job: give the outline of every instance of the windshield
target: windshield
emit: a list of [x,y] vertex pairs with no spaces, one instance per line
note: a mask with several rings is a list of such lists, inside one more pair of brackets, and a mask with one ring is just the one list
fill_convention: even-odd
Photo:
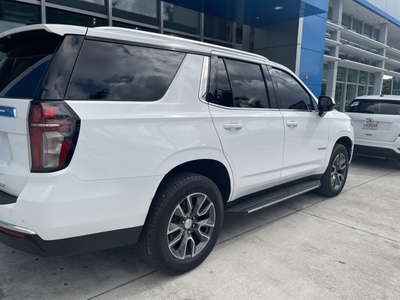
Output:
[[380,99],[374,100],[364,100],[354,100],[351,104],[347,112],[358,113],[380,114],[393,115],[400,115],[400,100],[398,101],[378,100]]

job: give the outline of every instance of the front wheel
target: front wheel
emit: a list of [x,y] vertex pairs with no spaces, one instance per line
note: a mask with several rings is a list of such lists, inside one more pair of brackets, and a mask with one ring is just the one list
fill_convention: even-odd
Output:
[[223,218],[223,203],[221,194],[216,184],[206,177],[193,173],[185,172],[175,175],[162,185],[156,195],[147,220],[142,237],[142,247],[147,257],[158,269],[171,274],[181,274],[194,268],[204,261],[211,251],[216,243],[222,226]]
[[333,150],[328,167],[321,179],[321,186],[317,191],[322,195],[329,197],[333,197],[338,195],[342,190],[345,184],[347,178],[349,163],[349,156],[347,151],[345,147],[340,144],[336,144]]

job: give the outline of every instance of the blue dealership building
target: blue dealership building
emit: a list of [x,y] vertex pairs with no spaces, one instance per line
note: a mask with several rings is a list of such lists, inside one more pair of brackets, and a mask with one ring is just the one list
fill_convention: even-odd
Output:
[[87,26],[118,26],[183,37],[257,53],[285,65],[295,72],[316,95],[324,94],[336,98],[338,110],[343,110],[355,96],[381,93],[384,78],[392,77],[392,94],[400,94],[400,0],[170,0],[166,1],[152,0],[0,0],[0,32],[22,25],[44,23],[57,23]]

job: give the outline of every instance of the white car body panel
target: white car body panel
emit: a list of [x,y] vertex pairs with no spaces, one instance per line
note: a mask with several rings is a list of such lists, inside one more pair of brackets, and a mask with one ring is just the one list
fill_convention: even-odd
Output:
[[[15,204],[2,205],[0,211],[0,220],[22,227],[28,228],[34,231],[44,240],[54,240],[132,227],[142,225],[147,215],[151,200],[154,195],[154,186],[158,185],[163,176],[106,180],[84,181],[79,180],[66,171],[60,171],[56,173],[44,174],[32,174],[27,184]],[[134,201],[138,198],[142,201]]]
[[[284,138],[283,131],[282,116],[279,110],[261,110],[237,108],[228,109],[214,105],[210,105],[210,112],[212,116],[215,128],[219,135],[224,153],[232,168],[234,182],[234,186],[232,200],[248,194],[253,193],[272,186],[280,180],[283,157],[282,158]],[[240,128],[225,129],[225,127],[230,125],[235,126],[240,126]]]
[[[158,101],[96,101],[63,99],[79,117],[81,122],[76,147],[68,167],[62,170],[46,173],[31,173],[30,140],[28,133],[28,118],[30,99],[16,99],[0,98],[0,106],[16,108],[17,118],[0,116],[0,191],[18,197],[16,203],[0,205],[0,221],[31,230],[46,241],[58,240],[123,229],[143,226],[153,198],[161,182],[170,171],[188,162],[203,160],[211,160],[222,164],[229,176],[230,190],[226,202],[232,201],[255,192],[310,175],[324,174],[334,146],[338,139],[346,137],[353,141],[351,125],[347,116],[333,111],[320,118],[316,112],[289,112],[277,109],[229,109],[210,104],[199,98],[201,87],[204,57],[212,53],[264,64],[279,66],[258,55],[192,41],[125,29],[107,28],[88,28],[60,25],[34,25],[9,30],[0,37],[31,30],[44,30],[59,35],[73,34],[122,41],[128,41],[183,51],[191,51],[185,57],[165,95]],[[223,127],[227,124],[239,124],[243,126],[241,130],[228,130]],[[292,121],[298,122],[297,128],[288,128],[285,123]],[[279,65],[281,69],[289,70]]]
[[[329,128],[334,128],[335,130],[331,132],[329,136],[329,140],[327,149],[327,153],[332,153],[333,148],[337,141],[343,138],[347,138],[354,142],[353,127],[350,121],[350,119],[347,115],[337,111],[338,110],[333,110],[333,111],[326,113],[324,117],[328,120]],[[324,162],[325,169],[321,169],[318,173],[323,173],[328,165],[330,159],[330,155],[327,155],[325,159],[325,164]],[[349,158],[349,162],[351,162],[353,156],[353,152],[354,148],[352,146],[351,151]]]
[[27,179],[30,174],[29,147],[27,133],[27,115],[30,102],[29,99],[24,99],[20,100],[14,99],[0,98],[0,106],[10,107],[15,109],[16,113],[16,117],[1,117],[0,126],[0,190],[12,195],[18,196],[25,186],[27,182]]
[[[351,117],[354,129],[355,136],[357,144],[361,144],[368,143],[368,141],[375,142],[394,142],[398,137],[400,133],[400,115],[397,116],[393,115],[373,115],[369,114],[357,113],[350,113],[346,113]],[[375,130],[371,129],[365,129],[361,127],[365,121],[370,120],[378,123],[378,129]]]
[[[394,155],[397,154],[400,159],[400,111],[393,111],[393,114],[380,114],[378,111],[372,113],[354,112],[345,112],[350,117],[354,128],[355,145],[366,147],[371,149],[386,149],[392,151]],[[384,101],[387,103],[393,102],[394,103],[400,103],[400,96],[386,95],[372,95],[368,96],[362,96],[358,97],[354,100],[355,104],[362,100],[369,101],[367,100],[380,101]],[[367,128],[362,126],[368,123],[376,123],[376,128]],[[379,156],[379,150],[374,151]],[[385,152],[381,155],[385,157]]]
[[327,119],[323,117],[318,116],[318,112],[314,111],[308,111],[304,112],[295,110],[282,110],[284,120],[285,132],[284,158],[282,172],[282,179],[287,180],[294,180],[306,176],[317,174],[321,168],[325,161],[326,156],[330,156],[327,151],[328,143],[328,139],[330,132]]

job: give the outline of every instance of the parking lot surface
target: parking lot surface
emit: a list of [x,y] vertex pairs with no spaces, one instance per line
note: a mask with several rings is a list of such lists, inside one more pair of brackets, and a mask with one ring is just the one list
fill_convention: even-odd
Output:
[[127,247],[71,256],[46,259],[17,251],[0,244],[0,299],[275,299],[400,299],[400,162],[362,157],[355,157],[351,166],[347,183],[339,197],[327,199],[311,192],[247,216],[226,215],[223,229],[217,245],[205,262],[193,271],[180,276],[167,276],[137,258],[137,247]]

